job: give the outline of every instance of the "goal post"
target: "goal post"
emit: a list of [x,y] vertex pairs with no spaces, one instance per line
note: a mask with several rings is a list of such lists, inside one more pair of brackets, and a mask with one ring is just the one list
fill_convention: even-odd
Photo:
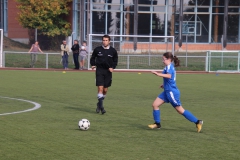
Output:
[[[141,70],[158,69],[162,68],[162,54],[166,52],[172,52],[174,55],[174,36],[157,36],[135,35],[109,35],[111,39],[110,45],[116,49],[118,53],[118,65],[116,69],[127,70]],[[98,46],[102,46],[102,40],[103,34],[89,34],[88,43],[88,68],[91,68],[90,61],[91,55],[94,49]]]
[[210,72],[222,72],[229,73],[240,72],[240,51],[227,51],[223,50],[225,51],[207,51],[207,64],[208,62],[207,71]]
[[3,29],[0,29],[0,66],[2,69],[3,65]]

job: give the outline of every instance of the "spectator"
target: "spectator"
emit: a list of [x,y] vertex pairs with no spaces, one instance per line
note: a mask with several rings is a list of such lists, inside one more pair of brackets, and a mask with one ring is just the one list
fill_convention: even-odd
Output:
[[63,67],[65,70],[68,69],[68,61],[69,51],[69,47],[66,43],[66,40],[63,40],[62,44],[63,43],[61,46],[61,51],[62,61]]
[[75,67],[74,69],[79,69],[79,59],[78,61],[79,55],[79,47],[78,40],[74,40],[74,44],[71,49],[73,53],[73,56]]
[[88,49],[87,44],[86,42],[83,42],[81,47],[80,50],[80,69],[83,70],[84,68],[84,64],[88,53]]
[[31,59],[30,68],[34,68],[35,63],[37,60],[37,55],[39,52],[43,53],[39,46],[38,41],[35,41],[34,45],[33,43],[28,53],[31,53]]

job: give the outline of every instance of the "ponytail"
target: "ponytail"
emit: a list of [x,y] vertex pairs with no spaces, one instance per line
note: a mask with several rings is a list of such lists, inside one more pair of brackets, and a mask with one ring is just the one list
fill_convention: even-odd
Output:
[[176,68],[177,67],[180,66],[180,60],[176,57],[178,56],[173,56],[173,60]]
[[173,56],[171,52],[167,52],[162,55],[168,59],[172,59],[170,60],[173,61],[175,65],[175,67],[181,66],[180,65],[180,60],[176,57],[178,56]]

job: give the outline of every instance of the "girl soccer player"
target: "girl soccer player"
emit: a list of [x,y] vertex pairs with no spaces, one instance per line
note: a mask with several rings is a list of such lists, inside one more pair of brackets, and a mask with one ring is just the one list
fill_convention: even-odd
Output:
[[202,128],[203,122],[202,120],[198,120],[190,111],[184,109],[181,104],[180,99],[180,92],[177,87],[176,82],[176,72],[174,66],[172,62],[173,61],[176,67],[180,65],[180,62],[177,57],[172,55],[173,54],[169,52],[165,52],[167,53],[164,53],[162,59],[165,66],[165,67],[161,74],[155,71],[152,71],[152,73],[160,77],[163,77],[163,83],[160,87],[164,89],[164,90],[155,100],[152,105],[153,109],[153,116],[155,123],[153,124],[148,125],[148,127],[152,129],[156,128],[159,129],[161,128],[160,119],[160,110],[159,108],[162,104],[167,103],[171,103],[171,105],[175,108],[178,113],[182,115],[188,120],[196,124],[197,132],[200,132]]

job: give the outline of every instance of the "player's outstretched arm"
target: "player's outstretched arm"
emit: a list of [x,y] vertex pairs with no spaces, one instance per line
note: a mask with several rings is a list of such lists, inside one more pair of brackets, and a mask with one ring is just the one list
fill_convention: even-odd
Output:
[[155,71],[151,71],[152,73],[160,77],[167,78],[171,78],[171,74],[165,74],[159,73]]

